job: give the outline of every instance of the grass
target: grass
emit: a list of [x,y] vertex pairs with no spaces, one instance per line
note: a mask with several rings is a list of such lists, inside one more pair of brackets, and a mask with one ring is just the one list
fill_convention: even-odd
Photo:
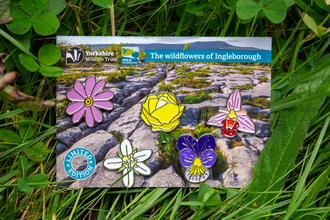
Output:
[[[272,106],[278,106],[271,114],[271,136],[254,167],[254,179],[242,189],[208,188],[201,184],[201,188],[191,189],[166,188],[98,189],[94,188],[72,189],[56,187],[56,112],[54,108],[36,112],[22,108],[7,101],[0,100],[0,129],[7,129],[17,135],[16,140],[6,144],[9,148],[0,148],[0,219],[59,219],[63,220],[84,219],[250,219],[329,219],[329,176],[330,172],[329,157],[329,121],[330,101],[327,90],[318,89],[316,94],[314,88],[303,84],[309,82],[322,88],[330,88],[327,78],[329,69],[328,33],[314,33],[310,28],[313,19],[320,30],[330,27],[327,6],[319,1],[295,1],[286,11],[285,19],[275,24],[265,16],[265,6],[249,20],[244,20],[238,17],[240,4],[233,5],[231,1],[210,1],[206,2],[186,1],[114,1],[114,18],[112,18],[108,7],[103,9],[90,1],[77,0],[68,2],[64,9],[57,15],[63,35],[82,36],[110,36],[113,26],[116,36],[194,36],[221,37],[225,36],[242,37],[272,37],[272,64],[259,64],[259,70],[272,71]],[[55,100],[55,78],[43,76],[38,72],[29,72],[22,65],[18,56],[26,50],[37,58],[39,49],[46,44],[55,44],[55,35],[40,35],[32,28],[23,35],[12,34],[4,23],[1,29],[1,51],[8,53],[6,72],[13,70],[21,74],[12,85],[28,95],[41,97],[46,100]],[[22,140],[17,125],[22,122],[11,120],[14,115],[21,116],[37,125],[32,137]],[[41,141],[49,151],[47,158],[42,161],[34,161],[26,157],[26,150]],[[45,174],[49,182],[45,186],[31,184],[32,192],[22,191],[22,180],[36,174]],[[182,129],[172,139],[172,148],[167,148],[169,156],[176,156],[175,142]],[[59,82],[72,84],[77,77],[56,77]],[[206,121],[215,109],[202,111],[201,115]],[[222,66],[241,66],[241,63],[221,63]],[[280,90],[274,90],[286,80],[289,84]],[[306,12],[309,16],[307,26],[301,16]],[[12,8],[20,8],[21,4],[17,1],[12,1]],[[305,74],[297,81],[292,76],[296,74]],[[11,42],[5,34],[17,40]],[[86,72],[79,75],[98,74],[91,72]],[[191,79],[190,85],[199,84]],[[317,79],[324,84],[317,84]],[[254,64],[243,64],[249,66]]]
[[263,76],[258,80],[261,82],[268,82],[269,80],[269,78],[265,76]]
[[122,142],[124,138],[124,134],[120,132],[113,130],[108,133],[112,134],[114,136],[117,142],[117,143],[121,143]]
[[121,72],[119,73],[111,73],[107,74],[106,78],[105,79],[107,83],[115,83],[123,81],[127,81],[126,74]]
[[243,142],[235,140],[236,139],[233,139],[229,141],[228,144],[229,148],[232,149],[235,147],[240,146],[245,146],[246,148],[246,144],[243,143]]
[[182,102],[184,104],[189,104],[198,103],[202,102],[206,100],[210,100],[213,98],[208,94],[210,93],[202,90],[201,91],[197,91],[194,95],[189,95],[185,96]]
[[243,100],[243,103],[251,105],[258,107],[264,108],[265,109],[269,109],[270,107],[270,101],[264,98],[255,98],[251,100]]
[[191,76],[189,76],[185,78],[178,78],[174,79],[171,83],[172,85],[176,85],[176,84],[180,87],[187,86],[185,87],[198,88],[203,88],[207,87],[212,83],[204,79],[196,79]]
[[230,89],[235,90],[237,89],[241,91],[243,90],[246,90],[253,89],[253,85],[249,84],[245,85],[239,86],[234,86]]

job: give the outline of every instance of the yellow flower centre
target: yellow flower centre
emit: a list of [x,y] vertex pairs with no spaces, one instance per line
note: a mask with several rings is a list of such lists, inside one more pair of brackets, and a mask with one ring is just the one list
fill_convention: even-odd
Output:
[[128,168],[129,167],[134,167],[134,166],[136,163],[135,159],[133,158],[133,154],[130,154],[130,155],[122,157],[123,165]]
[[234,111],[232,108],[227,116],[227,119],[231,119],[235,121],[237,120],[237,116],[235,111]]
[[93,99],[91,97],[87,97],[84,102],[85,102],[85,106],[90,107],[88,106],[92,106],[93,103]]
[[199,177],[200,176],[205,173],[205,169],[200,158],[195,158],[193,162],[193,164],[190,168],[190,174],[195,175],[198,173]]

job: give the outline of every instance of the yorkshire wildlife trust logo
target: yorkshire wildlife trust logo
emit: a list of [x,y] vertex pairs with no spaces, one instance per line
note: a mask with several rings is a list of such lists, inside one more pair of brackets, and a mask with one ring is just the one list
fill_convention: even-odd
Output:
[[121,47],[121,64],[123,65],[127,64],[128,65],[135,65],[139,64],[139,47]]
[[[94,172],[96,164],[95,158],[93,154],[88,150],[84,148],[75,148],[68,152],[64,160],[64,168],[67,174],[71,177],[75,179],[84,179],[88,177]],[[79,171],[73,168],[72,164],[73,160],[77,157],[84,157],[87,161],[87,165],[85,169],[81,171]]]
[[81,63],[84,58],[84,51],[79,47],[75,46],[70,48],[66,51],[66,63],[69,64],[77,64]]

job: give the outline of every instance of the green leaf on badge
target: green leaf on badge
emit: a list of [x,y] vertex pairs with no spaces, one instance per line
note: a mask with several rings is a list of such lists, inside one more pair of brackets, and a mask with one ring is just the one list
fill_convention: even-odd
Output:
[[22,191],[27,192],[32,192],[32,189],[29,185],[25,180],[25,179],[21,177],[17,179],[18,184],[18,188]]
[[63,0],[49,0],[47,5],[44,11],[45,12],[49,12],[55,15],[57,15],[62,11],[64,10],[66,6],[67,6],[65,1]]
[[63,73],[63,69],[59,67],[50,67],[42,66],[39,71],[40,71],[40,72],[43,76],[54,77],[61,76]]
[[27,33],[30,30],[31,26],[31,19],[26,13],[21,10],[12,10],[11,13],[12,21],[6,24],[6,26],[10,32],[14,33],[15,34],[19,34],[19,35]]
[[56,63],[60,59],[61,55],[60,49],[55,45],[53,44],[46,44],[39,49],[38,53],[38,57],[40,60],[42,62],[47,65],[52,65]]
[[27,157],[32,160],[38,162],[45,160],[47,157],[49,152],[47,148],[43,142],[39,142],[31,147],[30,147],[26,150],[25,151]]
[[23,10],[29,15],[32,17],[34,17],[38,15],[43,11],[45,6],[47,2],[47,0],[23,0],[25,1],[20,1],[20,5]]
[[19,134],[22,140],[26,140],[32,137],[35,133],[35,129],[36,129],[34,124],[31,122],[22,122],[19,127]]
[[36,72],[40,67],[38,63],[30,56],[25,54],[19,54],[19,59],[21,63],[25,68],[31,72]]
[[94,4],[99,6],[103,8],[110,8],[112,6],[113,2],[113,0],[92,0],[92,1]]
[[[26,182],[30,185],[31,185],[35,188],[39,189],[47,187],[47,186],[49,183],[49,182],[48,178],[46,174],[35,174],[33,175],[32,175],[28,177],[27,178]],[[36,183],[39,185],[34,185]],[[40,183],[44,183],[45,184],[40,184]]]
[[285,18],[286,16],[286,12],[287,8],[286,3],[282,0],[274,0],[264,7],[264,12],[267,17],[270,21],[274,23],[278,23],[282,22]]
[[244,19],[249,19],[255,16],[261,8],[260,7],[257,3],[251,0],[241,0],[237,2],[237,14],[239,18]]
[[54,14],[47,12],[43,12],[45,13],[40,14],[33,19],[33,24],[34,30],[40,35],[44,35],[42,36],[54,34],[58,29],[60,25],[60,23],[56,16]]

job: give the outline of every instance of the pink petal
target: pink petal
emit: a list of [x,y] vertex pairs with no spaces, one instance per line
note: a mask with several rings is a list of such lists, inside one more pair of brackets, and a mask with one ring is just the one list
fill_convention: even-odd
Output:
[[88,126],[91,127],[94,125],[94,119],[93,115],[91,111],[91,108],[89,107],[86,108],[85,120]]
[[76,81],[74,85],[74,89],[83,97],[86,98],[87,96],[85,92],[85,89],[82,83],[80,82],[82,81]]
[[77,112],[85,105],[84,102],[76,102],[74,103],[73,103],[67,106],[69,107],[66,108],[66,112],[70,115],[71,115]]
[[245,115],[242,115],[238,116],[237,120],[239,123],[239,125],[238,130],[244,132],[251,133],[255,133],[255,127],[253,121],[248,117],[250,116]]
[[94,98],[94,97],[97,93],[101,91],[101,90],[104,86],[105,84],[105,80],[101,80],[97,83],[96,84],[92,92],[92,98]]
[[71,90],[67,92],[67,98],[72,101],[84,101],[84,97],[82,97],[79,93],[74,90]]
[[84,107],[74,114],[72,118],[73,123],[76,123],[80,121],[84,114],[86,109],[86,106],[84,106]]
[[113,104],[111,102],[107,101],[94,101],[93,105],[95,106],[103,109],[110,110],[113,108]]
[[88,97],[91,96],[91,93],[94,88],[95,84],[95,78],[96,77],[93,76],[89,77],[86,81],[86,87],[85,85],[86,94]]
[[241,96],[239,90],[235,90],[229,97],[228,101],[227,102],[227,108],[228,110],[233,109],[236,111],[240,110],[241,106]]
[[95,106],[91,106],[91,109],[94,116],[94,119],[98,122],[102,122],[103,118],[103,116],[99,109],[98,110]]
[[103,101],[111,99],[114,95],[112,92],[108,91],[105,91],[97,95],[93,98],[95,101]]
[[226,119],[227,114],[223,112],[221,112],[217,114],[210,118],[207,123],[209,125],[218,126],[222,127],[222,126],[221,122],[225,119]]

